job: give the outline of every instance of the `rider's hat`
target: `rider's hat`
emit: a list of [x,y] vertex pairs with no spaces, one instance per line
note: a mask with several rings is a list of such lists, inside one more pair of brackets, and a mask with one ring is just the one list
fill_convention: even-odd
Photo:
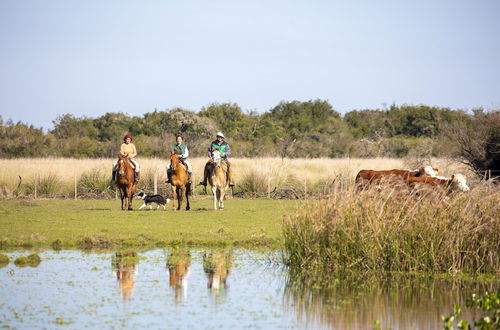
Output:
[[125,139],[129,138],[132,140],[133,140],[133,136],[128,134],[124,136],[123,140],[127,140]]
[[219,137],[225,138],[223,133],[221,132],[217,132],[216,137],[221,136]]

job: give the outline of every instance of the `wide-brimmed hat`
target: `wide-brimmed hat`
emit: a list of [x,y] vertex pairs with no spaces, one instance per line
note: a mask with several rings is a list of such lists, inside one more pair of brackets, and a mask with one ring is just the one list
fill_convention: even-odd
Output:
[[221,136],[219,137],[225,138],[224,134],[221,132],[217,132],[216,137]]
[[128,134],[124,136],[123,140],[127,140],[125,139],[129,138],[132,140],[133,140],[133,136]]

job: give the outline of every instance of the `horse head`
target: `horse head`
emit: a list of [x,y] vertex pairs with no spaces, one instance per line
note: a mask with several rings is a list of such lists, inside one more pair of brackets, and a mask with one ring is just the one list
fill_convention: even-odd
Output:
[[212,153],[212,157],[214,165],[218,167],[222,166],[221,165],[222,158],[219,150],[214,150]]
[[125,175],[127,169],[128,161],[128,156],[117,155],[119,159],[117,164],[118,168],[118,176],[120,177]]
[[176,151],[171,151],[170,156],[170,166],[173,171],[176,171],[177,167],[178,166],[180,162],[179,155]]

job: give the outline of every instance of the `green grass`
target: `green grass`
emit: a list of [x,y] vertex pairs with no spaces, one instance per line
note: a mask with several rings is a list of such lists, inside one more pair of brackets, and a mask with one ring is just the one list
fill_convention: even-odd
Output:
[[225,211],[212,211],[213,200],[196,200],[191,202],[191,211],[173,212],[169,203],[166,210],[137,210],[142,202],[134,199],[134,211],[122,211],[120,201],[112,200],[40,200],[22,201],[16,200],[0,201],[0,243],[2,247],[10,247],[51,246],[55,248],[73,247],[109,247],[119,245],[125,246],[189,244],[198,245],[273,246],[279,244],[281,239],[281,227],[283,215],[292,211],[298,206],[298,202],[261,199],[252,200],[230,199],[225,201]]

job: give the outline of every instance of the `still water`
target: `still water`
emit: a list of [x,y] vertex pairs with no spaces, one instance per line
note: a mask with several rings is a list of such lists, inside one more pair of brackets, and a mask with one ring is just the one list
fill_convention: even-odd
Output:
[[[223,250],[178,249],[137,252],[89,252],[68,250],[38,252],[43,261],[36,267],[16,267],[12,261],[17,257],[27,255],[33,252],[6,253],[12,262],[0,269],[0,326],[20,329],[41,328],[142,328],[181,329],[307,328],[371,329],[378,320],[382,329],[433,329],[442,327],[440,316],[451,312],[453,303],[461,303],[473,292],[480,294],[499,288],[495,283],[486,284],[417,278],[388,282],[345,285],[340,280],[327,289],[307,286],[299,281],[292,281],[286,270],[271,262],[266,254],[239,250]],[[475,315],[467,314],[462,317],[472,319]]]

